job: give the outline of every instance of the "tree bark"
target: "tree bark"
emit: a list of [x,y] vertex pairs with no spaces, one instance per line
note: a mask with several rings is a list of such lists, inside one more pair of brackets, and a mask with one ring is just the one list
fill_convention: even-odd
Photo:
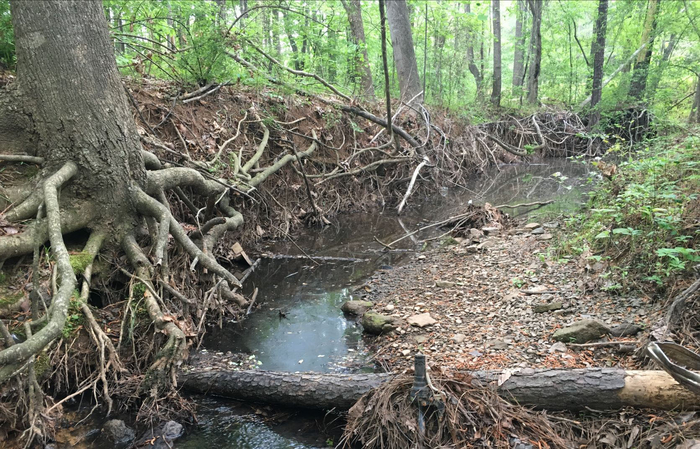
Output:
[[292,52],[292,59],[295,70],[303,70],[304,66],[303,60],[303,56],[300,54],[296,40],[293,34],[291,19],[288,12],[283,12],[283,20],[285,31],[287,35]]
[[501,97],[502,68],[501,65],[501,31],[500,8],[500,0],[492,0],[493,16],[494,51],[493,58],[493,80],[491,102],[494,107],[500,107]]
[[629,91],[629,96],[636,101],[641,101],[645,92],[648,75],[649,66],[651,61],[656,23],[656,15],[658,7],[658,0],[649,0],[645,22],[641,40],[641,44],[648,42],[645,51],[639,54],[633,73]]
[[[476,98],[478,102],[481,98],[483,89],[483,75],[476,63],[474,49],[475,42],[473,31],[469,30],[467,33],[467,47],[466,52],[468,67],[470,72],[474,78],[476,86]],[[465,11],[467,14],[471,13],[470,1],[465,4]]]
[[541,64],[542,45],[541,36],[541,24],[543,4],[543,0],[528,0],[529,7],[533,18],[530,39],[530,58],[527,88],[527,103],[534,105],[538,105],[538,97],[539,79]]
[[127,198],[132,179],[142,187],[145,183],[145,170],[140,152],[141,145],[118,71],[106,22],[102,14],[101,2],[70,2],[18,1],[12,3],[12,17],[15,30],[18,64],[17,75],[20,91],[24,93],[39,137],[37,156],[44,157],[46,173],[53,173],[67,161],[74,161],[79,166],[79,174],[72,182],[73,192],[89,195],[116,217],[125,216],[130,203]]
[[591,53],[593,56],[593,72],[591,98],[591,113],[588,126],[589,130],[599,122],[600,118],[600,112],[597,106],[602,97],[602,90],[603,70],[605,59],[605,46],[607,23],[607,18],[608,0],[599,0],[598,11],[598,16],[595,25],[595,39],[592,44]]
[[696,123],[700,123],[700,75],[698,75],[694,97],[694,99],[689,116],[688,121],[689,124]]
[[[567,370],[541,370],[525,369],[513,373],[498,389],[500,396],[520,404],[550,410],[582,410],[588,408],[607,410],[617,409],[627,406],[670,410],[675,409],[700,410],[700,398],[681,386],[669,375],[663,371],[629,371],[613,368],[591,368]],[[240,371],[191,369],[178,374],[184,389],[194,392],[222,396],[240,400],[276,404],[295,407],[329,409],[333,408],[348,409],[366,392],[393,378],[392,374],[330,374],[274,372],[258,370],[250,371]],[[474,384],[496,384],[503,373],[499,371],[470,371]]]
[[341,0],[347,14],[351,32],[352,40],[356,47],[355,54],[355,72],[359,73],[362,90],[362,96],[372,101],[375,95],[370,65],[366,45],[364,27],[361,10],[361,0]]
[[415,97],[414,103],[422,103],[423,99],[421,84],[418,72],[410,22],[408,8],[405,0],[391,0],[386,3],[388,19],[393,50],[393,55],[398,77],[401,96],[403,101],[409,101]]
[[524,76],[525,48],[526,36],[524,31],[527,21],[527,6],[524,0],[518,0],[517,3],[516,24],[515,33],[515,43],[513,69],[512,85],[514,89],[514,95],[517,88],[521,88],[523,83]]

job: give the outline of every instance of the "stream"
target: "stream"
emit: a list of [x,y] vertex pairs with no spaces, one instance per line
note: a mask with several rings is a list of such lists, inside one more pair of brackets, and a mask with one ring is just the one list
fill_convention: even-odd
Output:
[[[301,255],[350,258],[358,260],[313,261],[308,258],[264,258],[246,283],[244,292],[249,295],[258,287],[256,306],[244,321],[226,323],[222,329],[210,328],[202,345],[205,351],[244,353],[262,369],[281,371],[351,372],[375,371],[372,355],[363,344],[361,325],[343,316],[339,305],[350,299],[369,277],[379,270],[389,270],[406,260],[422,247],[421,239],[441,234],[445,230],[434,229],[401,241],[396,252],[385,252],[375,237],[386,243],[422,226],[457,214],[470,201],[479,204],[486,202],[495,205],[555,201],[543,207],[504,208],[514,218],[537,217],[542,219],[576,211],[586,200],[586,193],[595,179],[589,164],[570,159],[545,159],[534,165],[504,165],[493,169],[466,185],[443,187],[438,194],[429,198],[411,198],[404,215],[398,217],[393,209],[382,212],[342,215],[335,218],[333,225],[322,229],[305,229],[293,241],[265,242],[250,256],[275,255]],[[176,448],[265,448],[270,449],[327,447],[337,441],[338,430],[327,426],[332,417],[322,414],[290,413],[282,424],[268,425],[264,415],[275,413],[263,407],[256,413],[234,401],[214,398],[197,398],[199,426],[174,443]],[[89,444],[84,447],[104,447],[97,444]]]

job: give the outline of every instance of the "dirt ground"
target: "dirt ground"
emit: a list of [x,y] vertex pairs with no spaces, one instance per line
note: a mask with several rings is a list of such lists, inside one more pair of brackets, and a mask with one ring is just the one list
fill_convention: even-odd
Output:
[[[622,296],[606,291],[606,280],[601,276],[605,267],[581,258],[556,259],[554,248],[557,236],[562,233],[562,223],[552,222],[541,227],[543,234],[532,234],[535,225],[516,227],[475,238],[460,239],[452,245],[417,254],[408,264],[376,273],[356,294],[375,303],[373,310],[400,319],[397,331],[377,337],[368,337],[379,364],[393,371],[410,369],[415,352],[427,354],[429,363],[445,368],[467,369],[540,368],[580,368],[596,366],[633,368],[640,365],[632,355],[645,330],[635,336],[605,337],[597,342],[580,346],[557,343],[551,337],[556,330],[582,319],[593,319],[611,327],[630,322],[642,329],[652,328],[664,306],[645,296]],[[428,312],[436,323],[422,327],[408,324],[409,317]],[[537,313],[538,306],[559,309]],[[623,344],[601,345],[613,341]]]

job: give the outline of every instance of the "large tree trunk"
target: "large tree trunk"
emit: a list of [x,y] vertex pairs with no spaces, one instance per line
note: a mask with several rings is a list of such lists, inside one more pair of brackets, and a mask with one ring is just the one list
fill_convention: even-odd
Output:
[[648,75],[649,66],[651,61],[656,23],[656,15],[658,7],[658,0],[649,0],[648,7],[641,40],[642,44],[648,42],[645,51],[640,53],[634,68],[628,96],[637,101],[641,101],[645,92]]
[[[526,369],[513,373],[498,389],[500,396],[523,405],[552,410],[583,410],[587,408],[607,410],[629,406],[659,409],[700,409],[700,397],[681,386],[664,371],[628,371],[612,368],[592,368],[567,370],[538,370]],[[263,371],[239,371],[191,369],[180,373],[179,378],[186,390],[206,394],[210,394],[248,401],[277,404],[294,407],[329,409],[333,408],[348,409],[364,394],[392,378],[390,374],[357,374],[351,375],[337,374],[291,373]],[[477,383],[494,385],[502,375],[502,371],[477,371],[469,373]]]
[[598,16],[595,25],[595,39],[592,44],[591,53],[593,56],[593,75],[592,82],[591,105],[592,109],[588,127],[590,129],[597,124],[600,118],[600,112],[597,106],[602,97],[602,91],[603,71],[605,59],[605,46],[607,23],[607,18],[608,0],[599,0],[598,11]]
[[126,197],[133,179],[142,187],[145,182],[145,171],[140,153],[140,142],[116,65],[109,34],[99,2],[79,2],[82,14],[74,14],[76,5],[71,2],[16,1],[12,3],[12,16],[14,24],[18,63],[17,75],[21,92],[31,108],[36,130],[40,137],[37,155],[46,159],[46,173],[53,173],[68,161],[76,162],[80,172],[72,184],[94,198],[114,217],[128,212],[123,208],[129,205]]
[[528,14],[526,0],[518,0],[517,5],[514,55],[513,70],[512,85],[514,89],[514,94],[516,93],[516,89],[521,88],[523,84],[524,76],[525,49],[526,35],[524,31],[526,27]]
[[402,100],[407,102],[415,98],[414,103],[422,103],[423,97],[420,79],[418,73],[417,65],[407,4],[405,0],[392,0],[386,2],[387,13],[393,50],[393,55],[398,77],[401,96]]
[[355,57],[355,71],[359,73],[362,89],[362,96],[372,101],[375,95],[370,65],[366,46],[364,26],[362,17],[361,6],[361,0],[342,0],[342,3],[348,16],[351,32],[353,42],[356,46]]
[[540,75],[542,49],[541,34],[541,25],[543,4],[543,0],[528,0],[529,7],[533,18],[530,39],[530,57],[527,90],[527,103],[534,105],[538,105],[539,74]]
[[493,80],[491,100],[492,105],[496,107],[500,107],[501,97],[501,82],[502,78],[501,55],[501,31],[500,8],[500,0],[492,0],[493,28],[494,39],[493,70]]

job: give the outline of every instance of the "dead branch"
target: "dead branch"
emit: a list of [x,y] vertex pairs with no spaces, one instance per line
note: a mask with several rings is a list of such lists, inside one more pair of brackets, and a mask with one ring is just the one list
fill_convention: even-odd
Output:
[[397,209],[397,213],[401,214],[402,210],[411,194],[415,183],[419,173],[422,168],[429,163],[429,159],[424,155],[423,161],[418,165],[414,171],[406,192],[404,196]]
[[315,74],[289,68],[265,52],[252,42],[249,40],[247,40],[248,44],[258,52],[266,58],[276,65],[280,67],[284,70],[295,75],[305,77],[309,77],[314,79],[348,102],[352,102],[352,99],[342,93],[336,88],[319,76]]

